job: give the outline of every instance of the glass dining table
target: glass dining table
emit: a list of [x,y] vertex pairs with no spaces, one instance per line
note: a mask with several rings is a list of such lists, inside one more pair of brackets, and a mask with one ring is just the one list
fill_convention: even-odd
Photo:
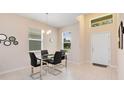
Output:
[[44,54],[41,58],[40,56],[41,60],[40,71],[40,79],[42,79],[42,75],[43,65],[44,60],[46,60],[54,58],[54,54]]
[[[44,54],[41,58],[40,73],[40,78],[42,81],[42,77],[43,65],[44,60],[54,59],[52,58],[54,58],[54,54]],[[67,55],[65,55],[65,66],[67,69]]]

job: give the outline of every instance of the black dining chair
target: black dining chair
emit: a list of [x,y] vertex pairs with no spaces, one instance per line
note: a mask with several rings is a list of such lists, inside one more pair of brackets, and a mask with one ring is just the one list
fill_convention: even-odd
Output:
[[48,57],[48,53],[49,55],[48,50],[41,50],[41,53],[42,59],[47,59]]
[[34,67],[40,67],[40,71],[41,69],[41,59],[37,58],[34,53],[35,52],[30,52],[29,55],[30,55],[31,63],[31,76],[37,73],[40,73],[38,72],[34,73]]
[[62,60],[66,59],[65,52],[65,50],[60,50],[61,53],[62,51]]
[[[41,50],[41,53],[42,61],[46,62],[46,61],[48,58],[48,53],[49,55],[48,50]],[[44,65],[46,65],[48,64],[44,63]]]
[[[46,60],[47,63],[48,61],[48,65],[50,68],[49,64],[53,65],[52,66],[52,69],[56,70],[60,72],[63,72],[59,70],[54,68],[55,66],[56,65],[61,63],[62,52],[58,51],[56,51],[54,57],[51,59]],[[54,73],[54,75],[55,75],[55,74]]]

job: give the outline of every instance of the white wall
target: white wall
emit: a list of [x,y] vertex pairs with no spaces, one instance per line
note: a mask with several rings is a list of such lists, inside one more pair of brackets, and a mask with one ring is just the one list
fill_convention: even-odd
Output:
[[[118,79],[124,79],[124,48],[123,50],[119,49],[118,50],[118,55],[117,53],[118,61],[117,59],[118,65]],[[121,20],[124,22],[124,14],[119,14],[118,17],[118,28]]]
[[[11,35],[16,37],[19,42],[19,45],[15,46],[13,45],[9,46],[5,46],[2,44],[0,44],[0,73],[1,73],[16,69],[28,66],[30,63],[30,61],[28,53],[28,31],[29,27],[39,29],[44,29],[46,32],[47,28],[47,25],[39,22],[22,17],[18,16],[14,14],[0,14],[0,33],[6,34],[7,36],[11,36]],[[49,43],[48,40],[50,36],[45,36],[44,39],[44,49],[48,49],[51,51],[49,52],[54,52],[58,49],[57,42],[58,42],[57,39],[58,38],[57,35],[58,33],[56,28],[51,27],[52,31],[51,37],[52,35],[53,37],[54,42],[53,43]]]
[[85,23],[85,43],[84,41],[85,45],[85,49],[86,57],[85,55],[86,59],[84,59],[88,62],[89,61],[90,63],[91,59],[91,32],[102,32],[106,31],[105,32],[107,31],[111,33],[111,51],[112,49],[111,54],[111,62],[108,64],[111,66],[117,67],[117,43],[118,45],[117,40],[117,33],[116,35],[117,31],[117,14],[113,14],[113,23],[111,24],[101,26],[97,27],[91,27],[90,20],[91,22],[91,19],[97,18],[108,14],[106,13],[93,13],[85,15],[85,19],[84,17]]
[[77,19],[79,23],[79,37],[78,35],[79,39],[80,45],[79,43],[80,53],[79,52],[80,56],[81,63],[85,63],[86,61],[86,41],[87,43],[86,38],[85,24],[85,16],[83,15],[81,15],[77,17]]
[[118,50],[118,56],[117,54],[118,60],[118,79],[123,79],[124,81],[124,50]]
[[[79,59],[81,59],[77,61],[84,63],[87,62],[91,62],[91,32],[98,32],[96,31],[100,32],[105,31],[111,32],[111,51],[112,49],[111,54],[111,63],[108,64],[111,66],[117,67],[117,43],[118,45],[117,40],[117,33],[116,35],[117,29],[117,14],[113,14],[113,23],[111,24],[106,25],[94,28],[93,29],[90,25],[90,21],[91,19],[106,15],[108,14],[106,13],[93,13],[85,15],[80,15],[77,19],[79,23],[78,24],[78,30],[75,30],[76,27],[74,25],[65,27],[60,29],[59,32],[68,31],[69,31],[69,30],[73,32],[72,37],[72,44],[71,57],[70,57],[73,61],[76,60],[76,57],[78,57],[74,55],[77,55],[81,57],[77,59]],[[58,35],[61,37],[61,33]],[[61,40],[61,38],[59,39]],[[59,47],[61,47],[60,45]],[[78,49],[77,47],[78,45]]]
[[80,36],[79,38],[80,31],[79,24],[77,23],[75,24],[61,28],[60,30],[59,28],[59,41],[60,39],[59,44],[59,49],[62,49],[62,32],[66,32],[67,31],[71,32],[71,40],[72,38],[71,45],[71,49],[69,54],[68,55],[68,60],[72,61],[73,62],[77,62],[75,63],[80,62]]

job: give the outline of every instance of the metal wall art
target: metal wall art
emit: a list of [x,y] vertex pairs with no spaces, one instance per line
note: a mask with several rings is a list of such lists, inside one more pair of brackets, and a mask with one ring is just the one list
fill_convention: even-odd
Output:
[[4,34],[0,34],[0,41],[3,41],[7,39],[7,36]]
[[123,22],[121,21],[118,32],[119,42],[118,42],[120,50],[121,49],[123,49],[123,39],[124,29]]
[[4,34],[0,34],[0,45],[3,41],[3,45],[8,46],[13,45],[11,44],[15,45],[18,45],[18,42],[14,36],[11,36],[7,38],[8,37]]

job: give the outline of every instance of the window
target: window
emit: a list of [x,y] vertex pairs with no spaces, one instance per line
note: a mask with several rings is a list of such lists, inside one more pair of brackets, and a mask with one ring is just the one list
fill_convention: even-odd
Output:
[[42,40],[41,36],[42,38],[41,34],[41,30],[35,29],[30,28],[28,33],[29,39],[29,51],[38,51],[42,49],[42,44],[43,46],[42,42]]
[[62,47],[66,52],[70,52],[69,51],[71,48],[71,32],[63,32],[62,34],[62,38],[63,44],[62,42]]
[[101,17],[91,20],[91,27],[95,27],[104,25],[113,23],[113,16],[112,15],[109,15]]

